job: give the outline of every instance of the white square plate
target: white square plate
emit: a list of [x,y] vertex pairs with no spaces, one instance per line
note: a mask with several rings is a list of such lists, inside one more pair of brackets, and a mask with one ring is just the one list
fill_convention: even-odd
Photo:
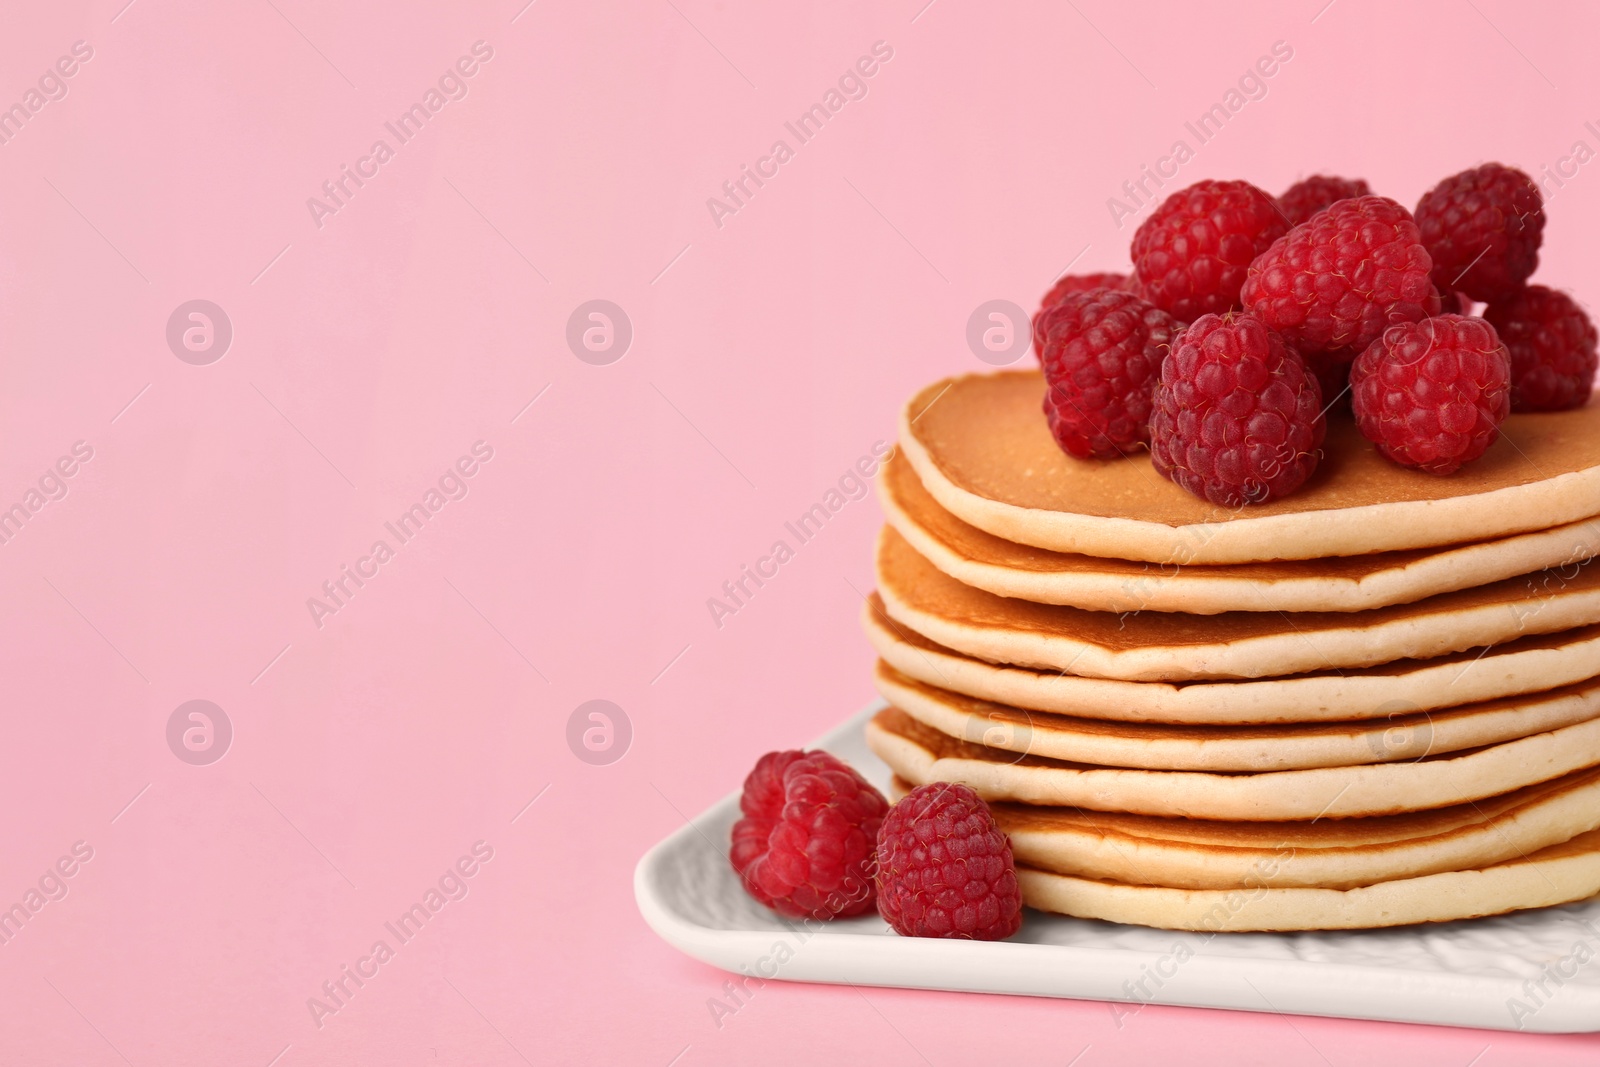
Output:
[[[899,937],[877,915],[822,923],[790,923],[748,897],[725,857],[732,825],[739,816],[736,791],[652,848],[635,869],[635,896],[644,918],[661,937],[688,955],[729,971],[765,978],[1107,1000],[1118,1013],[1154,1003],[1545,1032],[1600,1031],[1600,897],[1581,904],[1468,921],[1356,932],[1197,934],[1120,925],[1029,911],[1021,931],[1008,941],[992,943]],[[878,702],[813,744],[835,754],[887,792],[890,773],[865,745],[862,725],[884,705]]]

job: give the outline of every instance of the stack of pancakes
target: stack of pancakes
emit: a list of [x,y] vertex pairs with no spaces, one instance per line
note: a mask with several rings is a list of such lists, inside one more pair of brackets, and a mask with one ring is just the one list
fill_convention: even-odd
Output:
[[902,418],[900,446],[882,471],[880,489],[888,520],[877,547],[878,588],[863,613],[887,707],[867,727],[869,745],[894,769],[898,791],[932,782],[965,782],[988,800],[1013,844],[1026,903],[1043,910],[1126,923],[1205,931],[1363,928],[1474,917],[1582,900],[1600,893],[1600,567],[1586,564],[1600,548],[1600,404],[1573,412],[1512,416],[1484,459],[1444,479],[1384,461],[1347,420],[1331,419],[1323,462],[1310,483],[1288,498],[1232,510],[1207,503],[1155,474],[1147,454],[1109,461],[1078,461],[1056,448],[1041,412],[1042,376],[1016,371],[937,382],[912,399]]

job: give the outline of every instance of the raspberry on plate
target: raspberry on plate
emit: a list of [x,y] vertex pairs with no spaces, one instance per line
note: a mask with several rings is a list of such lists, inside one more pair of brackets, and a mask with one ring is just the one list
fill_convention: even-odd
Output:
[[1442,314],[1421,322],[1392,326],[1357,358],[1351,372],[1354,413],[1360,432],[1393,462],[1445,476],[1480,456],[1498,438],[1500,425],[1509,412],[1510,359],[1494,328],[1482,319]]
[[1438,306],[1439,297],[1428,276],[1433,264],[1410,215],[1400,204],[1377,195],[1339,201],[1290,231],[1251,264],[1242,292],[1244,306],[1303,353],[1365,347],[1392,323],[1418,321]]
[[1177,336],[1162,368],[1151,419],[1151,451],[1156,471],[1191,492],[1219,505],[1233,507],[1261,503],[1290,493],[1308,478],[1318,463],[1325,430],[1321,392],[1316,377],[1284,339],[1252,315],[1202,316]]
[[1314,175],[1297,182],[1277,198],[1280,205],[1291,227],[1302,223],[1318,212],[1340,200],[1370,195],[1371,191],[1366,181],[1361,179],[1349,179],[1325,175]]
[[740,804],[744,817],[733,826],[730,861],[750,895],[786,917],[822,919],[858,915],[870,909],[873,901],[872,861],[879,827],[889,806],[883,795],[849,766],[826,752],[789,750],[764,754],[746,779]]
[[1434,263],[1434,277],[1441,291],[1457,289],[1476,300],[1492,302],[1510,297],[1536,269],[1545,220],[1540,189],[1526,173],[1498,163],[1489,163],[1444,179],[1420,199],[1415,220]]
[[1151,398],[1163,358],[1180,324],[1171,316],[1131,293],[1104,288],[1068,294],[1042,318],[1038,332],[1045,336],[1039,353],[1048,385],[1043,406],[1054,438],[1063,451],[1080,458],[1111,458],[1148,444]]
[[1511,369],[1511,410],[1524,412],[1564,410],[1583,406],[1589,398],[1597,367],[1597,329],[1579,305],[1564,292],[1533,284],[1505,301],[1490,304],[1484,314],[1508,349]]
[[1022,922],[1021,897],[1010,840],[999,830],[987,804],[968,785],[933,783],[914,789],[892,807],[879,832],[876,856],[879,912],[897,933],[906,936],[1000,940],[1015,934]]
[[1060,277],[1041,300],[1040,307],[1033,317],[1034,351],[1042,358],[1044,343],[1041,326],[1044,315],[1059,303],[1067,294],[1101,288],[1131,291],[1136,283],[1131,275],[1112,273],[1095,273],[1080,275],[1067,274]]
[[1250,263],[1289,228],[1273,197],[1248,182],[1203,180],[1171,195],[1140,225],[1133,238],[1131,252],[1141,296],[1184,322],[1208,313],[1221,313],[1239,306],[1240,290]]

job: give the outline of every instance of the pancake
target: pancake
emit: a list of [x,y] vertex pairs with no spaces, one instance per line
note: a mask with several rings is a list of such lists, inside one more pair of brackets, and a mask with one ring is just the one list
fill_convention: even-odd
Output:
[[1252,773],[1230,773],[1110,768],[1012,753],[962,741],[930,728],[898,708],[888,707],[868,722],[865,732],[867,744],[898,776],[915,785],[941,781],[966,783],[987,800],[1198,819],[1238,821],[1287,821],[1391,815],[1468,803],[1547,781],[1600,764],[1600,718],[1478,749],[1404,762]]
[[[1237,889],[1248,886],[1344,889],[1452,870],[1466,870],[1513,860],[1600,827],[1600,769],[1592,768],[1499,797],[1427,812],[1358,819],[1255,823],[1179,819],[1000,803],[991,807],[999,828],[1009,836],[1017,862],[1045,871],[1101,881],[1191,889]],[[896,778],[890,790],[896,799],[910,790],[910,784]]]
[[1139,681],[1166,681],[1277,676],[1433,657],[1510,640],[1527,634],[1554,632],[1600,622],[1600,566],[1579,567],[1568,581],[1563,572],[1547,571],[1362,613],[1282,613],[1236,612],[1207,616],[1166,613],[1114,614],[1005,598],[960,583],[934,567],[889,526],[880,533],[877,554],[878,589],[889,617],[940,644],[990,662],[1048,668],[1083,676]]
[[1157,475],[1146,452],[1115,460],[1078,461],[1055,446],[1040,408],[1045,384],[1039,371],[1010,371],[937,381],[913,397],[901,416],[900,444],[923,484],[942,506],[967,523],[1005,540],[1056,551],[1161,563],[1236,563],[1314,559],[1477,542],[1560,526],[1600,514],[1600,403],[1570,412],[1511,415],[1502,426],[1500,439],[1480,459],[1447,478],[1407,469],[1383,459],[1347,419],[1330,420],[1322,461],[1312,478],[1292,495],[1263,504],[1231,509],[1210,504]]
[[1017,873],[1025,904],[1038,909],[1085,918],[1172,929],[1211,932],[1361,929],[1469,919],[1584,900],[1600,893],[1600,831],[1591,831],[1529,855],[1479,869],[1437,873],[1346,889],[1249,887],[1234,889],[1191,889],[1133,885],[1061,875],[1018,865]]
[[925,558],[959,582],[1002,596],[1105,612],[1147,611],[1213,614],[1230,611],[1345,612],[1389,606],[1563,565],[1569,575],[1580,562],[1600,553],[1600,521],[1586,520],[1551,529],[1467,545],[1305,561],[1180,566],[1062,553],[1007,541],[968,524],[941,507],[922,484],[908,460],[896,453],[884,464],[877,488],[888,522]]
[[911,679],[880,660],[874,677],[879,692],[890,704],[945,735],[989,748],[998,759],[1005,752],[1100,766],[1164,770],[1257,772],[1395,762],[1483,747],[1554,730],[1600,717],[1600,679],[1539,694],[1432,712],[1415,711],[1362,722],[1243,726],[1136,724],[1029,711],[954,693]]
[[1600,675],[1600,625],[1555,634],[1530,636],[1487,649],[1468,651],[1428,660],[1405,660],[1370,668],[1237,682],[1171,683],[1106,680],[987,663],[940,646],[890,619],[875,592],[864,603],[861,622],[873,647],[893,668],[916,680],[954,692],[1025,709],[1126,722],[1241,724],[1361,720],[1498,699],[1575,683]]

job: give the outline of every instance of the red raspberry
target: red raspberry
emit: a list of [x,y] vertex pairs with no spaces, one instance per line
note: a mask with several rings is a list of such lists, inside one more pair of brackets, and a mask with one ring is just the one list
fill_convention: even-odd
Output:
[[1133,279],[1130,275],[1117,273],[1095,273],[1080,275],[1065,274],[1059,278],[1041,300],[1040,309],[1041,313],[1057,304],[1067,295],[1074,292],[1081,292],[1099,288],[1105,288],[1131,291]]
[[1248,182],[1204,180],[1171,195],[1140,225],[1133,238],[1131,249],[1141,296],[1184,322],[1208,313],[1220,313],[1239,307],[1240,288],[1250,263],[1289,228],[1272,197]]
[[889,806],[884,796],[849,766],[826,752],[789,750],[764,754],[744,782],[741,806],[744,817],[732,827],[731,863],[750,895],[786,917],[822,919],[861,914],[870,908],[874,897],[871,866],[878,829]]
[[1499,437],[1499,426],[1509,412],[1510,359],[1494,328],[1481,319],[1442,314],[1419,322],[1392,326],[1356,360],[1351,373],[1354,412],[1360,432],[1393,462],[1439,475],[1449,474],[1480,455]]
[[1182,327],[1173,317],[1132,294],[1105,288],[1069,294],[1042,318],[1040,332],[1046,334],[1040,357],[1048,386],[1043,405],[1055,440],[1064,451],[1080,458],[1119,456],[1148,443],[1151,400],[1159,370],[1173,335]]
[[1597,367],[1597,332],[1589,317],[1566,293],[1536,285],[1527,287],[1508,300],[1490,305],[1483,314],[1507,347],[1511,363],[1511,407],[1513,411],[1556,411],[1584,406],[1590,395]]
[[1155,470],[1196,495],[1223,506],[1236,507],[1281,497],[1299,487],[1316,468],[1325,431],[1320,387],[1296,351],[1257,318],[1247,315],[1203,316],[1178,335],[1163,366],[1151,418],[1151,448]]
[[1434,278],[1441,290],[1458,289],[1475,300],[1494,301],[1510,297],[1536,269],[1545,219],[1540,191],[1531,178],[1522,171],[1491,162],[1445,179],[1424,195],[1417,207],[1416,220],[1422,239],[1434,261]]
[[1136,283],[1131,275],[1111,273],[1096,273],[1081,275],[1064,275],[1058,279],[1042,299],[1038,310],[1033,317],[1034,349],[1036,354],[1042,356],[1044,348],[1044,337],[1040,329],[1044,315],[1060,302],[1067,294],[1101,288],[1131,291]]
[[1409,213],[1397,203],[1384,197],[1365,196],[1336,203],[1284,235],[1251,265],[1242,293],[1245,306],[1302,352],[1366,347],[1390,324],[1420,320],[1439,300],[1428,277],[1432,263]]
[[1000,940],[1015,934],[1022,922],[1021,895],[1009,839],[999,830],[986,803],[971,788],[960,784],[934,783],[913,790],[892,807],[880,830],[876,853],[879,912],[897,933],[906,936]]
[[1323,175],[1314,175],[1298,182],[1277,198],[1280,205],[1291,227],[1302,223],[1319,211],[1340,200],[1371,195],[1371,190],[1365,180]]

